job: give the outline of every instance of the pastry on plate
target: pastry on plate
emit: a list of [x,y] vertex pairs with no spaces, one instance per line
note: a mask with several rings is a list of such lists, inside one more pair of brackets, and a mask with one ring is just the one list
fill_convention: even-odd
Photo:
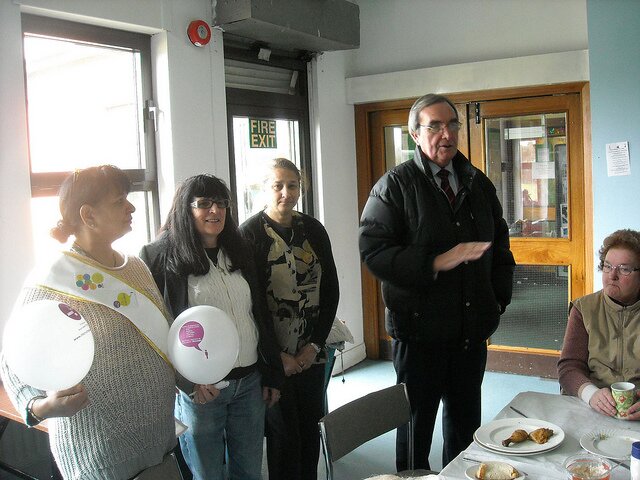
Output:
[[476,474],[476,478],[480,480],[510,480],[518,478],[521,474],[511,465],[504,462],[483,462],[478,467]]

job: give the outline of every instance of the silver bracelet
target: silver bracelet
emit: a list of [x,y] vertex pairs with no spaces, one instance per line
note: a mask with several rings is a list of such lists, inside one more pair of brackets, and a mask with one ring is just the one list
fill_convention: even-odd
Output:
[[38,399],[42,399],[47,398],[44,396],[36,396],[32,398],[31,398],[27,404],[26,409],[28,416],[30,416],[36,423],[40,423],[44,421],[46,419],[41,417],[40,417],[33,412],[33,405]]

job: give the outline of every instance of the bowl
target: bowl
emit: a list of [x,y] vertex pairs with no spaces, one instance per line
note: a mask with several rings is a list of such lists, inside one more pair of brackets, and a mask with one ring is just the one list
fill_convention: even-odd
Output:
[[599,456],[585,453],[569,456],[562,465],[566,471],[568,480],[610,480],[610,472],[612,468],[612,464],[604,458]]

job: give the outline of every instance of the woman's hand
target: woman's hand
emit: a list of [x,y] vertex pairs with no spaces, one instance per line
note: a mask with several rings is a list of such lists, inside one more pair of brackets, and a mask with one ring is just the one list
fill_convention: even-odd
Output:
[[311,344],[307,344],[299,350],[295,358],[299,365],[303,371],[309,369],[313,364],[317,355],[316,351]]
[[89,400],[88,393],[82,383],[68,389],[57,391],[51,391],[47,392],[47,397],[35,400],[31,406],[31,410],[35,416],[43,419],[57,417],[68,417],[72,416],[89,405]]
[[191,395],[190,395],[193,399],[194,403],[204,404],[213,400],[219,396],[220,392],[221,391],[211,384],[204,385],[200,384],[196,384]]
[[281,352],[280,354],[285,374],[288,377],[302,371],[302,367],[297,359],[291,355],[284,352]]
[[609,416],[615,416],[617,412],[615,405],[615,401],[613,397],[609,388],[605,387],[606,388],[602,388],[595,392],[589,401],[589,405],[595,410],[600,413]]
[[640,401],[638,401],[635,403],[628,409],[626,417],[623,417],[627,420],[640,420]]
[[263,399],[266,404],[268,409],[269,408],[279,401],[281,395],[279,390],[275,388],[264,386],[263,389]]

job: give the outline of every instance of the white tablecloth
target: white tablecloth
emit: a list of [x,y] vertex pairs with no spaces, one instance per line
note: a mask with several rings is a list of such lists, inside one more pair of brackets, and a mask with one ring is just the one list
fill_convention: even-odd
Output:
[[[507,462],[528,474],[528,480],[541,480],[566,479],[562,464],[566,458],[576,453],[583,452],[580,442],[582,436],[596,429],[627,429],[640,433],[640,422],[622,420],[598,414],[577,397],[532,392],[521,392],[496,415],[495,419],[522,417],[508,407],[512,406],[524,413],[528,418],[543,420],[556,424],[565,431],[565,439],[559,447],[547,453],[529,456],[509,456],[492,453],[473,443],[441,471],[440,477],[444,480],[453,479],[465,479],[465,470],[476,463],[464,460],[464,457],[485,461],[490,460],[498,460]],[[611,480],[629,480],[629,470],[621,466],[612,471]]]

